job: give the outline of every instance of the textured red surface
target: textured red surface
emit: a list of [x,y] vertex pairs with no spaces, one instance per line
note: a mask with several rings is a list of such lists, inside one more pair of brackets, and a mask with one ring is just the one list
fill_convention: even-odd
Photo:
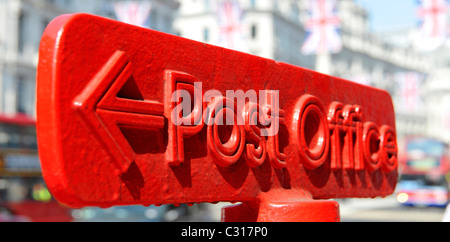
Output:
[[[394,190],[397,178],[397,168],[394,112],[391,98],[387,92],[357,84],[302,68],[149,30],[86,14],[60,16],[50,23],[42,38],[38,71],[37,130],[40,155],[44,177],[52,193],[59,201],[74,207],[137,204],[147,205],[154,204],[235,201],[250,203],[262,200],[266,204],[303,200],[354,197],[373,197],[390,195]],[[195,82],[202,82],[201,95],[212,88],[225,95],[226,90],[279,90],[280,131],[276,137],[258,137],[255,127],[237,125],[229,131],[202,123],[190,126],[179,126],[172,124],[170,116],[175,104],[170,99],[172,90],[181,89],[196,93]],[[213,108],[221,102],[226,107],[216,115],[228,114],[234,100],[216,99],[210,102],[195,99],[192,114],[184,119],[193,119],[207,107]],[[236,119],[248,117],[249,111],[257,109],[248,103],[243,114],[232,113]],[[229,132],[231,139],[223,141],[223,132]]]
[[260,201],[244,203],[225,207],[222,210],[222,221],[225,222],[296,222],[300,221],[305,222],[340,222],[339,206],[336,201],[318,200],[290,200],[286,197],[283,202],[272,201],[270,200],[262,202]]

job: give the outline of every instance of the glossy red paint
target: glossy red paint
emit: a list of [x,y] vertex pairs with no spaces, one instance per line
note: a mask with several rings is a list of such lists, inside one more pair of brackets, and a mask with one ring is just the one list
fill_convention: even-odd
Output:
[[[394,191],[397,179],[397,151],[393,105],[389,94],[385,91],[357,84],[302,68],[150,30],[87,14],[63,15],[52,21],[45,31],[41,42],[37,84],[37,126],[39,150],[44,178],[53,195],[61,202],[73,207],[94,206],[107,207],[116,205],[186,203],[229,201],[243,204],[224,209],[224,221],[250,220],[255,221],[339,221],[338,203],[314,199],[387,196]],[[225,97],[209,99],[205,96],[207,91],[215,89],[225,96],[226,90],[267,90],[267,100],[278,100],[279,111],[271,101],[261,103],[247,102],[241,112],[236,110],[236,101]],[[193,125],[177,125],[170,121],[178,101],[172,100],[172,93],[177,90],[185,90],[194,96],[192,112],[180,118],[184,121],[194,120]],[[266,110],[279,124],[279,131],[275,136],[264,137],[258,134],[262,127],[245,123],[253,118],[257,110]],[[202,120],[207,116],[227,116],[246,124],[222,126]],[[201,88],[193,84],[201,82]],[[244,209],[249,215],[242,215]],[[210,113],[205,110],[217,110]]]

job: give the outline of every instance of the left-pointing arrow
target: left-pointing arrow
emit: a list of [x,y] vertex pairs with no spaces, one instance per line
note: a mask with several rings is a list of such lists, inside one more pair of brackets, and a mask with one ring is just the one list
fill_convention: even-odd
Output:
[[164,110],[164,105],[160,103],[152,101],[127,99],[128,98],[118,97],[118,93],[132,76],[132,65],[127,59],[123,51],[116,51],[80,94],[73,99],[73,106],[78,112],[86,124],[109,154],[119,170],[123,173],[127,171],[130,165],[134,160],[136,154],[123,134],[118,126],[122,125],[138,128],[151,128],[162,129],[165,127]]

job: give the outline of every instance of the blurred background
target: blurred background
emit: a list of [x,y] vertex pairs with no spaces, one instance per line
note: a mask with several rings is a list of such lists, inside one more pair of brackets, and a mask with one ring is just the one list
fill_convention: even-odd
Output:
[[314,70],[363,84],[387,90],[393,98],[396,114],[396,127],[399,146],[400,178],[395,194],[383,199],[352,199],[340,200],[342,221],[442,221],[449,198],[449,158],[448,145],[450,141],[450,32],[450,3],[444,0],[248,0],[121,0],[0,0],[0,221],[220,221],[220,209],[224,204],[169,205],[157,207],[132,206],[103,209],[97,208],[70,209],[54,200],[41,175],[36,138],[35,92],[39,42],[44,29],[53,18],[64,13],[85,12],[211,44],[237,50]]

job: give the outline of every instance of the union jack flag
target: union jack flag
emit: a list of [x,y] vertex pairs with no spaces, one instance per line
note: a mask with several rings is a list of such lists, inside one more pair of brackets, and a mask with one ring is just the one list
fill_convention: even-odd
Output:
[[243,28],[243,11],[239,4],[237,0],[226,0],[218,3],[217,10],[217,15],[219,27],[219,45],[223,47],[240,51],[246,52],[248,51],[248,47],[246,43]]
[[114,10],[118,20],[123,22],[141,27],[148,27],[148,20],[150,13],[151,9],[151,5],[149,2],[137,1],[123,1],[119,2],[114,2]]
[[369,86],[371,85],[373,81],[371,76],[367,74],[361,74],[357,75],[351,76],[346,77],[346,79],[359,84]]
[[421,92],[420,92],[423,76],[422,74],[415,72],[400,72],[395,75],[395,78],[399,86],[399,109],[406,111],[415,111],[422,106],[422,101]]
[[424,36],[435,37],[441,37],[446,35],[447,22],[447,18],[448,2],[445,0],[420,0],[420,4],[421,6],[418,11],[418,16],[422,19],[421,24],[421,31]]
[[339,52],[342,48],[342,41],[340,37],[340,19],[337,15],[337,0],[310,0],[309,3],[308,10],[310,18],[305,22],[304,26],[307,33],[307,37],[301,49],[302,53],[306,55],[314,54],[335,53]]
[[419,25],[420,24],[418,35],[418,39],[416,39],[416,45],[422,49],[432,50],[438,47],[443,44],[447,36],[447,22],[448,0],[419,0],[420,6],[417,13],[420,19]]

